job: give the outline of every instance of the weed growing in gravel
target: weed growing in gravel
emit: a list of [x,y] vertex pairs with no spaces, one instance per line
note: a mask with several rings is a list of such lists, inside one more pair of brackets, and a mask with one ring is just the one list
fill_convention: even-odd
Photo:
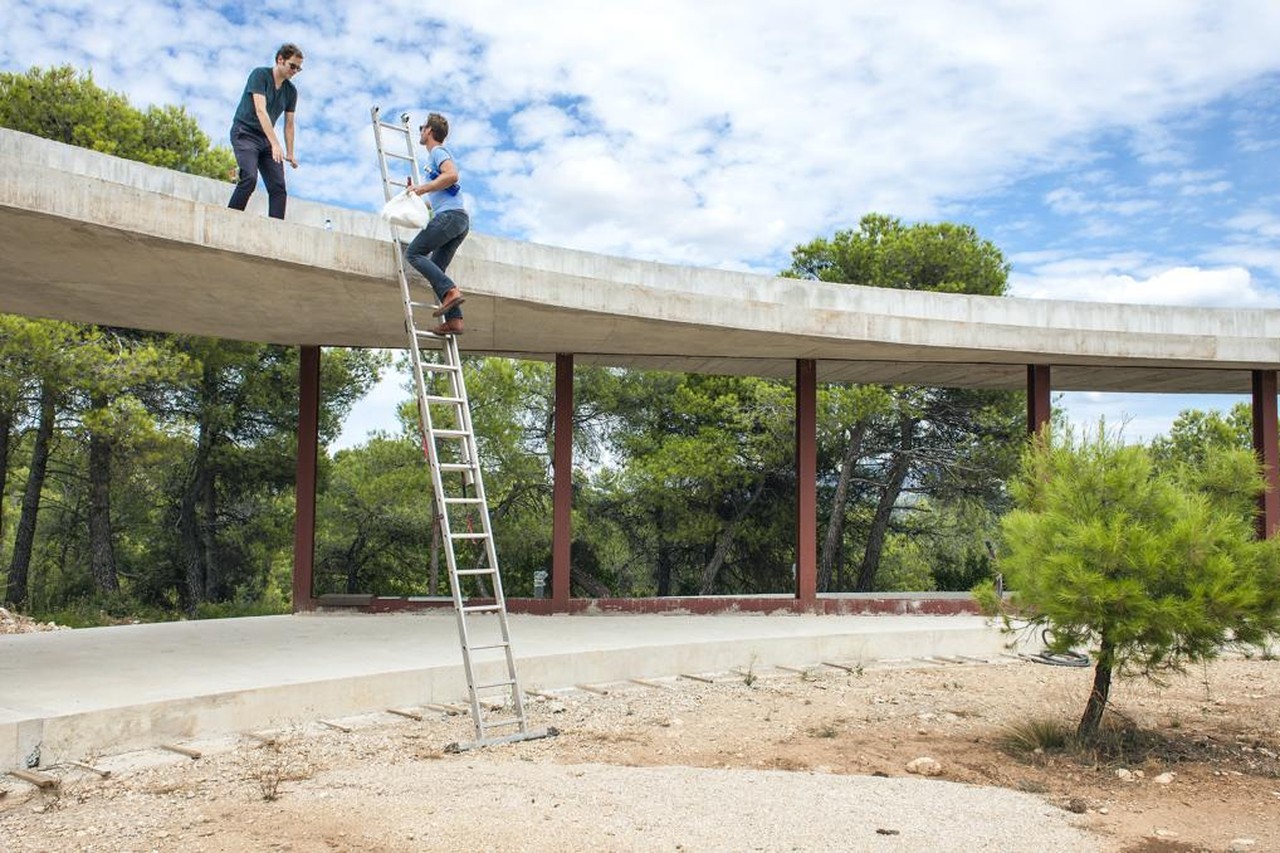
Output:
[[270,802],[279,799],[283,782],[310,779],[315,770],[297,748],[296,737],[274,737],[265,741],[256,749],[241,755],[246,779],[254,785],[262,800]]
[[1002,732],[998,741],[1002,749],[1012,754],[1017,755],[1064,750],[1071,738],[1071,730],[1068,725],[1057,719],[1041,719],[1033,718],[1018,721],[1007,725]]
[[840,718],[818,724],[807,729],[806,732],[809,736],[817,738],[835,738],[839,732],[839,726],[844,720]]

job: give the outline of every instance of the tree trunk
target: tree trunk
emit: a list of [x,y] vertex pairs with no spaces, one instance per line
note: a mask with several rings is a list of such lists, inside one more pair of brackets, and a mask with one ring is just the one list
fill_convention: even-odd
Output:
[[0,409],[0,553],[2,553],[4,518],[2,503],[7,483],[8,463],[10,439],[13,420],[13,411],[9,409]]
[[[118,591],[119,585],[114,549],[110,508],[110,491],[112,452],[112,440],[97,432],[91,431],[89,437],[89,451],[88,466],[89,494],[88,517],[91,573],[97,592],[107,594]],[[95,394],[92,403],[93,408],[100,409],[107,405],[106,396]]]
[[206,366],[201,382],[196,450],[180,501],[179,516],[179,528],[185,567],[184,608],[189,615],[194,615],[198,604],[206,600],[210,584],[209,553],[205,552],[208,540],[199,515],[200,504],[207,494],[212,476],[209,467],[213,442],[212,408],[217,404],[216,379],[212,370]]
[[360,592],[360,572],[363,567],[366,538],[363,532],[359,532],[344,555],[345,582],[344,589],[347,594],[355,594]]
[[873,591],[874,582],[892,513],[910,468],[915,420],[904,416],[900,421],[900,447],[894,454],[886,483],[880,497],[868,535],[868,539],[855,590],[860,593]]
[[1091,741],[1096,736],[1107,704],[1112,675],[1112,667],[1114,647],[1108,636],[1104,633],[1101,638],[1100,647],[1092,686],[1086,707],[1077,729],[1077,737],[1083,741]]
[[216,497],[215,475],[207,462],[209,454],[206,458],[206,465],[201,477],[201,484],[199,494],[199,523],[197,527],[205,566],[204,579],[204,601],[217,601],[227,597],[221,564],[218,555],[216,532],[218,524],[218,511]]
[[14,544],[14,549],[8,575],[6,597],[11,604],[20,607],[26,603],[28,592],[28,579],[41,496],[44,483],[56,412],[55,405],[55,392],[50,382],[46,381],[41,385],[40,414],[30,467]]
[[672,570],[670,548],[666,541],[664,533],[666,529],[664,506],[658,505],[656,515],[656,523],[658,540],[657,561],[656,592],[657,597],[671,596]]
[[588,572],[571,565],[570,573],[571,583],[587,593],[588,597],[599,599],[612,597],[612,592],[607,585]]
[[762,494],[765,484],[765,478],[762,474],[759,482],[744,504],[722,530],[712,557],[704,569],[700,584],[699,595],[709,595],[713,592],[717,575],[725,560],[736,535],[739,525]]
[[198,604],[203,601],[205,568],[198,531],[198,521],[196,513],[196,493],[191,482],[197,474],[194,470],[189,476],[188,483],[184,487],[180,502],[178,524],[184,564],[183,607],[187,615],[194,615]]
[[827,529],[819,564],[818,590],[822,592],[832,591],[831,583],[835,568],[843,562],[843,541],[850,484],[855,466],[861,455],[861,449],[867,426],[867,421],[858,421],[854,426],[845,450],[829,517]]

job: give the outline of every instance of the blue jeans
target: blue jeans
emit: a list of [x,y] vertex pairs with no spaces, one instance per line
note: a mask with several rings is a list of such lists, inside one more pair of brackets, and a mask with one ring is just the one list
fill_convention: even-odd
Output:
[[231,142],[238,169],[238,182],[227,207],[243,211],[256,187],[258,172],[262,174],[268,193],[269,217],[284,219],[287,197],[283,164],[275,162],[272,157],[270,141],[264,136],[245,131],[239,127],[232,127]]
[[[458,248],[469,233],[469,215],[463,210],[448,210],[433,216],[427,226],[414,238],[405,251],[405,260],[428,280],[438,300],[443,301],[444,296],[456,286],[445,272]],[[464,315],[456,306],[444,315],[445,320],[459,319]]]

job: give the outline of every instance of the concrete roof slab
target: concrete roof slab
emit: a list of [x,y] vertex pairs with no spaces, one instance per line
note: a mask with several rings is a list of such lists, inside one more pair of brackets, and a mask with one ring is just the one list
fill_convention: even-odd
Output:
[[[796,280],[619,258],[472,234],[450,268],[467,295],[465,351],[550,360],[556,353],[574,353],[580,363],[791,378],[798,358],[817,360],[820,380],[1024,389],[1027,364],[1051,364],[1057,390],[1249,392],[1251,371],[1280,369],[1280,311],[1106,304],[926,293]],[[403,347],[405,342],[393,242],[375,214],[291,200],[288,222],[225,209],[230,186],[0,129],[0,247],[0,312],[289,345]]]

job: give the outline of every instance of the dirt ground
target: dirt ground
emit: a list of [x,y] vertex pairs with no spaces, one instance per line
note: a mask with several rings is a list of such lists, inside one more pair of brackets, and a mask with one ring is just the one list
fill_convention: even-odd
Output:
[[[337,722],[338,728],[310,720],[287,730],[203,743],[199,760],[159,751],[120,756],[87,756],[87,761],[110,776],[67,765],[49,769],[61,785],[44,791],[11,777],[0,781],[0,847],[9,850],[395,850],[440,849],[409,834],[377,842],[352,836],[340,805],[347,791],[359,787],[388,815],[415,771],[474,767],[545,768],[547,773],[609,765],[619,768],[732,768],[816,777],[906,777],[914,759],[932,758],[940,779],[1034,794],[1047,810],[1063,810],[1095,836],[1100,849],[1139,852],[1280,850],[1280,661],[1232,655],[1159,686],[1142,681],[1119,681],[1112,693],[1110,753],[1035,749],[1038,731],[1070,730],[1082,710],[1093,670],[1051,666],[1015,659],[887,662],[845,669],[823,664],[804,671],[761,668],[714,674],[710,683],[690,678],[594,685],[531,696],[528,706],[534,725],[559,728],[560,736],[451,755],[443,746],[475,736],[468,717],[410,708],[420,719],[385,712]],[[1007,744],[1018,733],[1031,743],[1021,750]],[[723,849],[748,849],[729,834]],[[619,842],[613,849],[644,849]]]

